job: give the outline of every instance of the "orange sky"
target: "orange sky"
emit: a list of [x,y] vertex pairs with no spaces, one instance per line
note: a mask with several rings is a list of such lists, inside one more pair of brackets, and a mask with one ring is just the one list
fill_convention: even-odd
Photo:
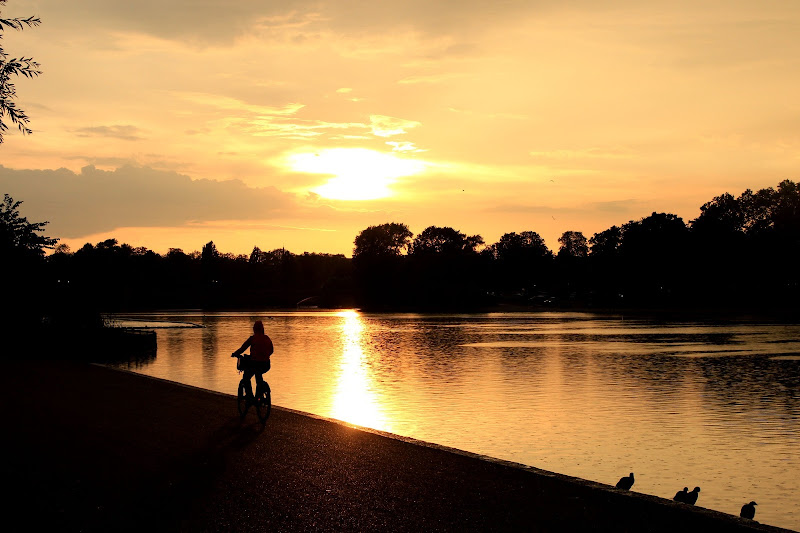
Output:
[[0,190],[24,202],[21,212],[31,220],[50,220],[47,233],[75,248],[110,237],[160,252],[176,246],[192,252],[212,239],[223,252],[247,253],[254,248],[351,254],[355,235],[369,225],[402,221],[416,234],[429,225],[450,226],[493,244],[504,232],[536,230],[555,251],[560,233],[571,230],[592,234],[660,210],[677,214],[687,222],[698,215],[700,205],[719,194],[773,186],[784,179],[800,180],[800,4],[795,1],[476,1],[409,1],[396,3],[354,0],[282,1],[231,0],[224,3],[201,0],[8,0],[2,16],[40,16],[41,27],[3,34],[3,47],[13,56],[32,56],[42,64],[42,77],[17,81],[18,105],[31,115],[32,137],[11,132],[0,147]]

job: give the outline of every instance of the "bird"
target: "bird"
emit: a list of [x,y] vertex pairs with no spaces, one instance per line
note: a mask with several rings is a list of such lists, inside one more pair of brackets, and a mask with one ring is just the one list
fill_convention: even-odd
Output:
[[695,487],[691,492],[686,495],[685,503],[692,505],[696,503],[700,491],[700,487]]
[[622,477],[616,484],[616,488],[627,490],[633,486],[634,482],[634,475],[632,471],[629,476]]
[[755,512],[755,506],[758,504],[754,501],[752,501],[742,506],[740,514],[741,517],[749,519],[753,519]]
[[688,495],[688,487],[684,487],[683,490],[677,492],[674,497],[673,500],[679,502],[686,503],[686,499]]

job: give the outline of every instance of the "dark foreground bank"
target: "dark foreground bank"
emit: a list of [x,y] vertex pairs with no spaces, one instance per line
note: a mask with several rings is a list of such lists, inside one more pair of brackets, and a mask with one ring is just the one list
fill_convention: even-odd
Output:
[[593,483],[405,441],[277,408],[263,430],[252,413],[240,424],[232,397],[87,364],[16,361],[0,362],[0,395],[5,432],[0,446],[4,492],[1,521],[12,530],[103,531],[625,531],[786,531],[716,512]]

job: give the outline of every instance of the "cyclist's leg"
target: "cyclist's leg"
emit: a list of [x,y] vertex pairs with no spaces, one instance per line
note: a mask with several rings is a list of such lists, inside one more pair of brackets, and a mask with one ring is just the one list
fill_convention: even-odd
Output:
[[248,398],[253,398],[253,393],[251,379],[254,375],[258,375],[249,364],[243,371],[243,379],[244,381],[246,394]]
[[256,384],[256,391],[259,392],[263,390],[264,388],[263,369],[259,367],[254,373]]
[[270,415],[271,407],[271,395],[267,384],[263,377],[263,373],[269,368],[268,363],[258,363],[255,374],[257,385],[256,394],[258,395],[256,405],[257,415],[262,424],[265,424]]

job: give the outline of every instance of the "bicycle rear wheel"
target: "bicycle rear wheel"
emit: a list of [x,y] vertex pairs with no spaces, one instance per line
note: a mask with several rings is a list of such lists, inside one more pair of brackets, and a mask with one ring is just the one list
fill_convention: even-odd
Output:
[[237,398],[237,407],[241,418],[244,419],[245,416],[249,407],[247,400],[245,384],[242,379],[239,384]]
[[271,412],[271,391],[267,382],[264,382],[263,390],[259,391],[256,403],[256,413],[263,425],[269,417]]

